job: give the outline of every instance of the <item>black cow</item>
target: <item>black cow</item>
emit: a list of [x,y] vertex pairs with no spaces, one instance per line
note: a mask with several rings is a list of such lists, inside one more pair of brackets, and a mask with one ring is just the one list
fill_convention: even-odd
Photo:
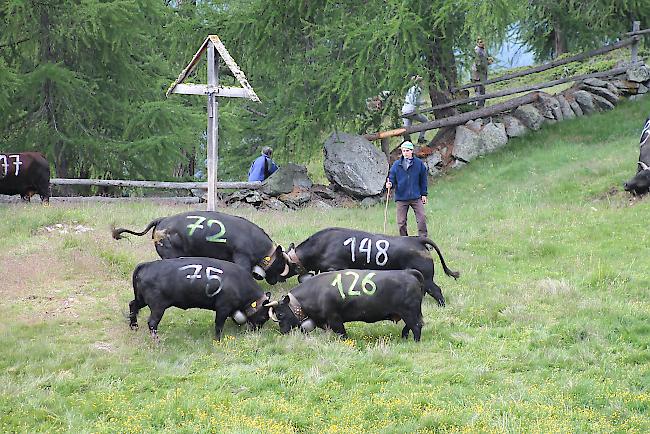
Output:
[[23,152],[19,153],[0,153],[0,194],[11,195],[19,194],[23,200],[29,201],[34,194],[38,194],[44,204],[48,204],[50,195],[50,169],[49,164],[43,155],[38,152]]
[[395,270],[411,268],[416,269],[422,273],[425,282],[424,289],[435,298],[440,306],[445,306],[445,301],[440,288],[433,280],[434,272],[434,263],[428,250],[429,246],[434,248],[438,254],[444,270],[447,275],[455,278],[459,278],[459,273],[451,270],[447,266],[437,245],[429,239],[420,237],[408,237],[390,236],[343,228],[329,228],[320,231],[311,236],[296,247],[291,245],[287,253],[292,263],[290,275],[339,270],[349,268],[384,270]]
[[635,195],[642,195],[647,193],[650,189],[650,117],[648,117],[645,122],[644,126],[641,133],[640,142],[640,152],[636,175],[630,180],[624,184],[624,189],[629,192]]
[[262,229],[253,223],[243,218],[213,211],[193,211],[153,220],[141,233],[122,228],[112,230],[112,237],[120,240],[122,232],[142,236],[153,228],[152,237],[159,256],[164,259],[191,256],[202,256],[231,261],[252,272],[256,278],[261,279],[265,277],[268,283],[272,285],[284,280],[289,272],[288,259],[281,246],[277,246]]
[[137,314],[142,307],[149,306],[151,314],[148,320],[148,326],[153,338],[157,341],[157,329],[166,309],[170,307],[177,307],[182,309],[199,308],[215,311],[215,339],[220,340],[225,320],[231,316],[239,324],[247,323],[254,328],[261,327],[268,319],[268,304],[271,293],[264,293],[249,273],[234,263],[205,257],[189,257],[183,258],[158,260],[139,264],[133,272],[134,299],[129,303],[131,329],[137,329]]
[[300,327],[305,332],[311,331],[314,327],[329,328],[343,337],[347,337],[344,322],[361,321],[371,323],[384,320],[391,320],[398,322],[401,318],[406,324],[402,331],[402,338],[408,338],[409,330],[413,332],[414,341],[419,341],[423,324],[421,305],[423,297],[423,275],[418,271],[413,269],[388,271],[352,270],[345,270],[322,273],[301,283],[280,301],[269,303],[271,319],[278,322],[282,333],[287,333],[293,328]]

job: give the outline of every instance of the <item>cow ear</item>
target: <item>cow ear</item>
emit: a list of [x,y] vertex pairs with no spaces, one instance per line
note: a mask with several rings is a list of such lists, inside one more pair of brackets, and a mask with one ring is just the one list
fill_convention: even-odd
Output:
[[282,300],[282,303],[289,304],[290,300],[289,296],[287,295],[285,295]]
[[276,254],[279,255],[283,253],[283,247],[280,245],[278,245],[276,249]]
[[267,301],[270,301],[271,299],[271,292],[266,292],[265,294],[267,298]]
[[288,251],[295,249],[295,244],[293,243],[291,243],[288,248]]

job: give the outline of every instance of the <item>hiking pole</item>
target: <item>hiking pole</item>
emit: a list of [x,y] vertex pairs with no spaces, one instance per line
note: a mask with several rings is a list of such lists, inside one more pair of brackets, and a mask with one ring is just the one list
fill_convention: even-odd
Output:
[[384,216],[384,222],[383,229],[384,235],[386,232],[387,214],[387,210],[390,192],[391,187],[388,187],[387,190],[385,207]]

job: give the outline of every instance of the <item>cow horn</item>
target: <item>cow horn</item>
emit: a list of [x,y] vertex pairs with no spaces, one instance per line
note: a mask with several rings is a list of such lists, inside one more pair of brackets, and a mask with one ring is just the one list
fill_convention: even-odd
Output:
[[277,300],[275,301],[269,302],[264,304],[263,306],[266,307],[273,307],[279,305],[279,301]]
[[648,167],[644,162],[640,161],[638,162],[640,166],[641,166],[643,170],[649,170],[650,168],[650,167]]
[[253,275],[255,276],[259,276],[260,279],[257,280],[259,280],[263,279],[266,277],[266,273],[259,265],[255,265],[252,270]]
[[283,272],[279,275],[283,277],[284,277],[288,275],[290,270],[289,271],[289,267],[288,263],[285,263],[285,266]]
[[273,307],[270,307],[269,312],[269,316],[271,320],[277,323],[279,321],[277,317],[274,312]]

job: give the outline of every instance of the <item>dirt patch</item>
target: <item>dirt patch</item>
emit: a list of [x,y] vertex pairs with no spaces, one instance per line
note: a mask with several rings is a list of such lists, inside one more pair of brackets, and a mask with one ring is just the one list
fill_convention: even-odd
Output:
[[645,196],[639,196],[633,195],[629,193],[624,190],[620,189],[616,186],[612,186],[605,192],[600,193],[596,195],[593,199],[594,202],[602,202],[604,201],[614,205],[623,206],[633,206],[645,199]]

